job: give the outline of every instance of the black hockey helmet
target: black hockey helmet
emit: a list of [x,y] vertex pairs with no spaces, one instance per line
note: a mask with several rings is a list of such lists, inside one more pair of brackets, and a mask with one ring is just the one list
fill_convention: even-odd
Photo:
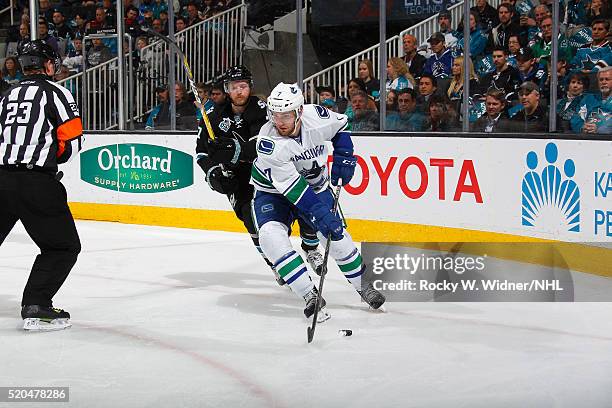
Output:
[[61,68],[61,59],[57,53],[45,40],[38,39],[26,43],[20,46],[18,50],[18,59],[23,71],[40,69],[44,69],[45,62],[49,60],[53,61],[55,68],[55,72],[59,72]]
[[229,93],[228,84],[233,81],[238,81],[243,80],[248,82],[251,89],[253,85],[252,74],[249,69],[242,65],[237,65],[228,69],[225,73],[223,77],[224,88],[226,93]]

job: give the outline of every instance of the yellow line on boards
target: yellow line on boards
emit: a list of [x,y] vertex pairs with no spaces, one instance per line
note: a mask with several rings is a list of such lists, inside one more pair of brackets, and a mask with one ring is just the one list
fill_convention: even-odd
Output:
[[[575,243],[561,242],[501,233],[455,228],[383,221],[348,219],[350,235],[357,241],[396,243],[398,245],[477,255],[484,255],[504,259],[541,265],[562,267],[598,275],[612,277],[612,249]],[[149,206],[88,203],[73,203],[69,204],[75,219],[118,222],[122,223],[237,232],[246,232],[245,228],[232,211],[158,207]],[[552,245],[540,245],[545,242]]]

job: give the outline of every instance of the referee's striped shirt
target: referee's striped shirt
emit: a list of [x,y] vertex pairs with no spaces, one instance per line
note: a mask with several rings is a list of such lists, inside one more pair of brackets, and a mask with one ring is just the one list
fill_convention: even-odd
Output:
[[0,166],[8,166],[18,164],[23,164],[56,171],[57,165],[68,161],[80,151],[83,131],[77,105],[71,93],[65,88],[48,80],[45,75],[32,75],[26,77],[8,90],[0,101]]

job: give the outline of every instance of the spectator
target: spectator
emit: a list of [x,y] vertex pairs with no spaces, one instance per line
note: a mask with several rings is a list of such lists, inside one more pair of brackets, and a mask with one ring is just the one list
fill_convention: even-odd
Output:
[[590,5],[588,0],[567,0],[565,7],[563,14],[565,14],[566,20],[567,18],[568,27],[582,27],[588,24],[587,12]]
[[[470,56],[473,61],[475,61],[483,56],[487,42],[487,37],[482,31],[478,22],[478,14],[474,11],[470,11],[470,35],[469,39],[470,47]],[[462,52],[464,47],[463,32],[459,32],[458,37],[457,48]]]
[[47,21],[43,18],[39,18],[38,25],[38,39],[44,40],[46,42],[53,48],[55,52],[59,54],[59,51],[57,39],[49,35],[48,32],[49,30]]
[[71,43],[71,48],[68,52],[62,63],[68,70],[70,75],[72,75],[82,71],[83,67],[82,42],[82,38],[76,37]]
[[386,119],[386,130],[395,131],[405,131],[414,132],[424,130],[427,124],[427,119],[421,112],[417,110],[417,92],[413,89],[404,89],[400,91],[399,90],[397,99],[398,103],[398,111],[388,111]]
[[153,130],[157,126],[166,126],[170,124],[170,107],[168,102],[169,94],[167,86],[160,86],[155,89],[155,91],[159,104],[153,108],[148,117],[145,128],[147,130]]
[[387,95],[386,102],[386,109],[387,115],[391,112],[397,112],[398,110],[397,92],[392,90],[391,90],[385,95]]
[[126,33],[130,34],[134,38],[144,35],[141,29],[138,20],[139,14],[138,9],[134,6],[128,6],[126,13],[125,20],[124,18],[125,29]]
[[426,130],[433,131],[442,132],[457,131],[459,128],[458,118],[457,114],[452,107],[449,100],[443,95],[433,95],[429,100],[427,106],[428,121]]
[[604,0],[592,0],[588,8],[586,13],[587,23],[588,27],[592,25],[593,21],[600,19],[609,20],[612,16],[610,12],[610,7],[609,2],[604,2]]
[[102,39],[94,38],[92,41],[92,46],[89,50],[87,54],[87,68],[94,67],[99,65],[111,59],[112,55],[110,49],[103,43]]
[[82,40],[86,34],[86,30],[87,18],[86,14],[82,11],[79,11],[75,13],[74,18],[75,25],[73,29],[74,37],[79,36]]
[[605,67],[612,65],[612,48],[610,42],[606,39],[610,28],[610,21],[598,19],[593,21],[591,28],[593,41],[583,46],[577,50],[576,54],[571,63],[572,68],[587,74],[594,73]]
[[168,7],[167,3],[163,0],[156,0],[152,3],[152,7],[153,15],[154,19],[161,19],[161,16],[160,18],[162,12],[166,12],[167,14]]
[[157,18],[153,20],[152,25],[153,30],[157,33],[162,35],[166,35],[163,32],[163,24],[161,20],[162,19]]
[[495,8],[488,4],[487,0],[476,0],[476,6],[472,7],[471,10],[477,13],[479,18],[480,23],[483,30],[488,31],[499,24],[498,12]]
[[106,17],[106,24],[111,27],[115,27],[116,25],[116,6],[114,5],[112,0],[103,0],[102,3],[102,7],[104,10]]
[[520,50],[516,58],[518,66],[520,82],[522,83],[530,81],[538,85],[540,93],[543,94],[547,77],[547,72],[546,65],[539,64],[536,59],[531,48],[525,48]]
[[213,83],[210,95],[213,102],[214,102],[215,106],[220,106],[224,105],[227,101],[227,95],[225,92],[224,87],[222,82],[215,82],[217,83]]
[[559,100],[556,107],[557,121],[557,129],[558,129],[564,132],[571,132],[571,120],[574,115],[578,115],[578,113],[582,100],[585,95],[584,90],[589,88],[589,82],[588,77],[581,73],[575,73],[570,76],[569,83],[565,97]]
[[387,78],[386,89],[398,91],[407,88],[414,89],[415,81],[408,71],[408,68],[405,62],[401,58],[393,57],[388,59],[387,70]]
[[513,35],[519,36],[521,38],[521,42],[526,42],[526,35],[521,27],[518,23],[512,21],[514,14],[514,7],[508,3],[503,3],[498,6],[498,15],[500,23],[494,27],[489,35],[485,53],[491,53],[496,47],[508,48],[508,39]]
[[17,58],[13,56],[8,56],[4,61],[2,72],[2,76],[5,81],[10,85],[16,84],[24,77],[19,64]]
[[98,7],[95,11],[95,15],[94,19],[89,21],[86,25],[86,32],[90,31],[95,31],[100,29],[109,28],[106,18],[106,13],[104,7]]
[[71,28],[65,24],[65,16],[61,10],[56,9],[53,13],[53,17],[54,30],[53,34],[56,38],[69,39],[74,38],[74,34]]
[[[452,68],[452,78],[448,88],[446,94],[451,102],[453,107],[456,112],[461,112],[461,108],[463,99],[464,77],[464,56],[455,58]],[[471,60],[468,61],[470,73],[469,75],[470,85],[470,89],[473,94],[477,88],[478,82]]]
[[[537,39],[530,48],[533,50],[533,54],[535,58],[538,58],[541,63],[549,64],[552,45],[552,26],[553,22],[552,17],[545,17],[542,21],[540,27],[542,31],[541,34],[541,38]],[[559,35],[559,44],[558,57],[564,59],[571,59],[572,55],[568,42],[563,35]]]
[[19,28],[19,32],[20,38],[18,42],[18,46],[20,46],[24,44],[25,43],[30,41],[30,37],[29,24],[22,23]]
[[402,58],[408,67],[411,74],[414,78],[418,78],[422,75],[425,63],[427,59],[422,55],[417,52],[417,40],[414,36],[409,34],[405,34],[402,38],[404,54]]
[[[213,101],[209,97],[213,86],[201,82],[196,84],[196,88],[200,99],[204,106],[205,112],[209,113],[213,109],[215,105]],[[194,105],[196,108],[196,117],[198,121],[202,120],[202,114],[200,108],[201,104],[194,100]]]
[[189,3],[187,6],[187,26],[192,26],[202,21],[202,19],[200,18],[197,5],[194,3]]
[[491,88],[503,90],[507,98],[512,99],[516,99],[516,92],[520,83],[520,76],[518,70],[507,63],[508,50],[499,45],[493,52],[493,60],[495,67],[495,71],[484,76],[481,80],[479,93],[483,95]]
[[508,41],[508,48],[509,54],[507,58],[507,61],[509,65],[514,67],[518,69],[518,63],[516,57],[519,53],[523,46],[520,42],[519,36],[511,35]]
[[140,0],[140,4],[138,9],[139,13],[139,15],[138,19],[141,24],[143,24],[145,20],[145,14],[150,11],[151,12],[151,16],[152,18],[153,6],[152,1],[150,0]]
[[451,24],[451,13],[447,11],[441,11],[438,15],[438,21],[439,29],[438,31],[444,35],[446,47],[452,49],[457,45],[458,39],[458,33],[452,29]]
[[523,108],[510,119],[514,130],[519,133],[525,133],[544,132],[548,131],[548,114],[541,104],[540,92],[539,87],[534,83],[529,81],[522,84],[519,88],[519,97]]
[[51,4],[49,0],[39,0],[39,8],[38,12],[39,18],[44,18],[46,22],[51,21],[52,21],[53,12],[54,10],[51,6]]
[[589,94],[584,97],[578,110],[578,114],[573,116],[571,120],[571,127],[574,132],[579,133],[589,133],[612,134],[612,105],[611,101],[612,91],[612,67],[609,66],[601,69],[597,74],[597,77],[599,90],[599,94]]
[[330,100],[334,101],[336,97],[336,93],[334,89],[332,87],[328,86],[319,86],[315,88],[315,89],[319,96],[319,104],[323,104],[324,101],[329,100]]
[[[360,78],[354,78],[349,81],[347,87],[349,98],[349,102],[352,101],[352,96],[359,91],[361,91],[367,94],[365,84]],[[354,111],[351,103],[350,102],[343,113],[349,118],[349,126],[354,116]],[[373,98],[368,97],[366,102],[368,110],[376,111],[377,109],[376,105]]]
[[506,103],[505,95],[502,90],[492,89],[487,92],[485,101],[486,113],[475,121],[471,126],[472,131],[488,133],[505,132],[509,132],[513,129],[505,111]]
[[421,109],[421,110],[425,111],[425,107],[434,93],[436,92],[437,88],[437,79],[429,74],[424,74],[419,81],[419,94],[417,97],[417,104]]
[[363,80],[366,87],[366,92],[371,96],[378,100],[380,93],[380,83],[379,79],[375,78],[373,68],[372,62],[368,59],[364,59],[359,62],[358,67],[358,77]]
[[428,40],[432,50],[432,55],[427,60],[423,69],[424,74],[430,74],[437,78],[446,78],[450,76],[453,57],[451,51],[445,47],[445,38],[443,34],[439,32],[435,32]]
[[177,33],[182,31],[186,29],[188,25],[187,24],[186,20],[182,17],[177,17],[175,20],[175,32]]
[[160,12],[160,17],[159,17],[162,22],[162,32],[164,35],[168,35],[169,31],[168,22],[168,12],[163,10],[161,11]]
[[375,131],[379,130],[379,115],[375,110],[371,110],[368,106],[368,101],[369,99],[365,91],[361,90],[357,90],[352,95],[350,100],[354,115],[352,119],[349,118],[349,124],[352,131]]

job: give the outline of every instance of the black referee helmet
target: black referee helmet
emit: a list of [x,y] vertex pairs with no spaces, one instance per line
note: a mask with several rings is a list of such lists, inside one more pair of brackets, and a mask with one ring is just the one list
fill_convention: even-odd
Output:
[[18,48],[18,59],[23,71],[42,69],[44,70],[46,61],[50,60],[53,61],[56,73],[60,71],[61,67],[61,59],[57,53],[46,41],[39,39],[25,43]]

